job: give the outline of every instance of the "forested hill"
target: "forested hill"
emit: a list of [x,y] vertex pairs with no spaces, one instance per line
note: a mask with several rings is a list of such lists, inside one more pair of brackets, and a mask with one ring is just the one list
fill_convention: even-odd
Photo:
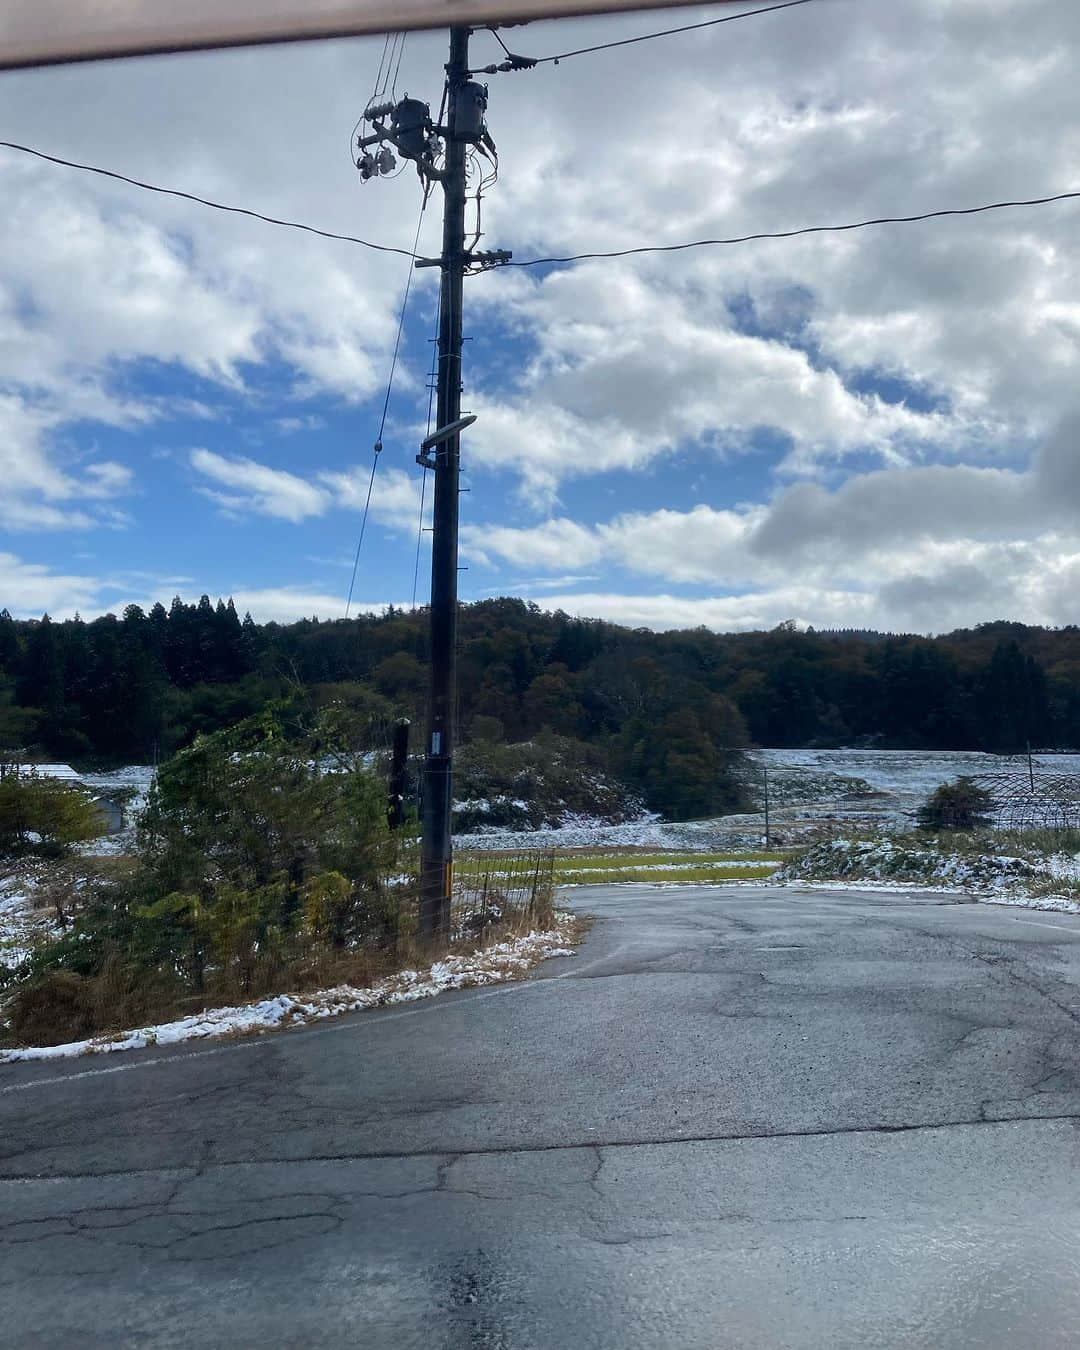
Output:
[[[933,638],[866,633],[774,631],[728,634],[697,630],[661,634],[549,613],[515,599],[497,599],[463,606],[460,629],[460,714],[464,734],[489,739],[524,740],[545,729],[583,741],[609,745],[619,737],[626,755],[652,744],[728,746],[744,738],[768,746],[867,744],[901,748],[977,748],[1000,751],[1080,745],[1080,628],[1052,630],[998,622]],[[427,613],[394,611],[378,617],[257,625],[231,605],[203,598],[196,606],[175,602],[85,622],[17,621],[0,611],[0,748],[29,747],[64,758],[146,761],[156,750],[163,756],[196,734],[236,720],[297,685],[315,686],[319,700],[343,699],[381,715],[423,716]]]

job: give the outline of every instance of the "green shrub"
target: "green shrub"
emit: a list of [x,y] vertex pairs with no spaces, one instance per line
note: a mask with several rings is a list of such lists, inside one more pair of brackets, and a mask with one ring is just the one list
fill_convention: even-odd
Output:
[[931,795],[917,813],[917,825],[919,829],[929,831],[970,831],[986,827],[991,823],[993,804],[992,796],[968,777],[961,777],[951,783],[941,784]]
[[359,944],[392,945],[407,928],[400,911],[415,898],[409,887],[388,887],[386,877],[400,870],[401,839],[386,828],[384,783],[328,737],[322,719],[309,728],[290,724],[281,708],[201,739],[161,768],[137,833],[137,857],[131,870],[98,882],[67,933],[34,952],[26,966],[7,977],[17,983],[8,1016],[16,1035],[40,1017],[44,1035],[66,1036],[123,1023],[123,1017],[170,1010],[187,1001],[239,997],[281,986],[295,962],[316,963],[320,953]]
[[542,732],[534,741],[506,745],[493,740],[475,740],[458,750],[455,768],[455,830],[464,833],[486,827],[522,829],[559,825],[567,814],[586,814],[617,822],[637,817],[644,808],[644,802],[613,775],[607,758],[600,749],[569,738]]
[[29,853],[58,857],[70,852],[75,845],[100,837],[105,832],[106,824],[104,815],[89,792],[81,786],[29,773],[24,775],[7,774],[0,781],[0,858],[10,858]]

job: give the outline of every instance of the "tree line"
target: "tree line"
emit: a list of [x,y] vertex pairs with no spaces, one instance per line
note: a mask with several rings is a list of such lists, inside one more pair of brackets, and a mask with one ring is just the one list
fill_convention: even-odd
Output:
[[[545,611],[521,600],[502,598],[462,606],[459,651],[460,723],[465,739],[520,742],[546,731],[605,749],[620,774],[659,809],[676,814],[725,808],[734,794],[724,772],[732,751],[745,743],[782,747],[857,745],[909,749],[977,749],[1003,753],[1080,746],[1080,628],[1049,629],[999,621],[934,637],[862,632],[799,632],[790,624],[768,631],[719,635],[704,629],[657,633]],[[320,704],[343,703],[366,712],[375,726],[402,714],[422,724],[427,656],[427,612],[394,610],[350,619],[257,624],[226,600],[133,607],[91,621],[15,620],[0,610],[0,750],[26,750],[80,762],[150,762],[258,711],[269,701],[303,688]]]

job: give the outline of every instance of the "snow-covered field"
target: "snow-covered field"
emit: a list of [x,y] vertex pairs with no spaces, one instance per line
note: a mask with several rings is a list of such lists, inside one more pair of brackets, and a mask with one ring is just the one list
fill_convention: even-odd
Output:
[[542,960],[575,954],[570,945],[574,915],[560,911],[552,930],[539,931],[465,955],[447,957],[425,970],[406,970],[368,987],[341,986],[306,994],[285,994],[243,1006],[219,1008],[167,1023],[55,1046],[0,1050],[0,1063],[61,1058],[169,1045],[191,1040],[241,1035],[306,1024],[347,1013],[410,1002],[454,989],[505,982],[521,976]]
[[[780,842],[794,842],[821,825],[878,828],[885,832],[909,829],[916,810],[938,785],[964,775],[1009,771],[1026,771],[1027,759],[995,756],[978,752],[760,749],[749,752],[751,782],[760,785],[760,768],[768,769],[772,807],[772,831]],[[586,816],[569,819],[561,828],[529,831],[505,831],[458,836],[457,845],[470,849],[590,848],[639,847],[652,849],[707,850],[760,847],[765,823],[761,811],[682,823],[663,823],[653,814],[617,826]],[[1035,772],[1080,773],[1080,754],[1034,756]]]
[[[817,775],[833,775],[862,780],[872,789],[890,794],[902,809],[913,810],[940,784],[960,777],[991,773],[1027,771],[1027,757],[998,756],[979,752],[859,750],[849,749],[819,750],[765,750],[750,751],[750,758],[767,767],[778,791],[782,791],[784,781]],[[1034,773],[1080,774],[1080,753],[1033,755]]]

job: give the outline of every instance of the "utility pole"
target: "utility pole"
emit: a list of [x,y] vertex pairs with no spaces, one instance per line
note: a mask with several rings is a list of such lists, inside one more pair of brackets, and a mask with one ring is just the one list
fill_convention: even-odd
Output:
[[[421,888],[418,935],[430,945],[449,936],[453,880],[452,835],[452,764],[455,745],[460,432],[476,418],[461,415],[463,278],[468,271],[505,263],[511,256],[506,250],[480,252],[479,198],[484,181],[473,190],[478,202],[475,236],[466,248],[467,164],[484,159],[497,169],[498,153],[486,126],[487,87],[473,80],[468,61],[471,28],[452,26],[446,74],[445,124],[432,121],[429,106],[407,95],[397,102],[371,100],[362,120],[372,123],[372,133],[357,138],[361,182],[392,173],[397,163],[390,146],[415,163],[426,194],[437,181],[444,193],[442,252],[438,259],[416,259],[415,267],[440,267],[441,277],[436,430],[422,442],[417,462],[434,473],[433,533],[430,620],[431,667],[422,797]],[[530,69],[535,60],[509,56],[507,60],[483,71]]]
[[[422,807],[421,886],[419,925],[421,940],[434,941],[449,932],[452,885],[452,761],[455,737],[460,431],[453,431],[434,450],[434,491],[430,618],[431,665]],[[465,264],[466,145],[458,123],[464,119],[463,97],[468,81],[469,28],[455,27],[450,30],[450,49],[447,67],[447,125],[443,184],[444,208],[441,266],[441,315],[438,339],[437,428],[449,428],[460,419],[463,286]]]
[[770,846],[770,811],[769,788],[768,770],[767,765],[763,765],[764,803],[764,819],[765,845],[766,851]]
[[389,827],[392,830],[401,830],[405,821],[405,800],[407,785],[407,778],[410,723],[407,718],[401,718],[394,724],[387,818]]

